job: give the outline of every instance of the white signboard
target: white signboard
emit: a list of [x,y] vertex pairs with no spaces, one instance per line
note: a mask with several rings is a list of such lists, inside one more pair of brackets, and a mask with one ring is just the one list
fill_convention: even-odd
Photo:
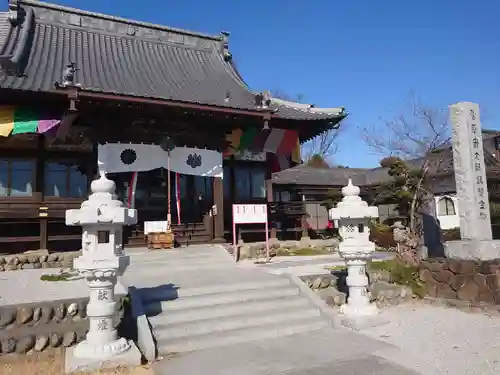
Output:
[[150,233],[162,233],[166,232],[170,230],[170,226],[168,221],[145,221],[144,224],[144,234],[146,235]]
[[234,224],[262,224],[267,223],[267,204],[233,204],[233,218]]
[[267,259],[269,259],[269,238],[268,217],[267,204],[233,204],[233,236],[234,256],[236,261],[238,261],[238,248],[236,242],[236,225],[243,224],[265,224],[265,228],[266,250]]

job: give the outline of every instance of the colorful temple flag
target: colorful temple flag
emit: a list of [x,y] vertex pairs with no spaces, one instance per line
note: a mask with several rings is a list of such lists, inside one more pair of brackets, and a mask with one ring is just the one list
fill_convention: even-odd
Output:
[[6,137],[11,133],[14,126],[14,107],[9,107],[3,106],[5,107],[0,107],[0,136]]
[[297,145],[299,140],[297,131],[293,130],[282,129],[274,128],[270,130],[267,129],[259,130],[255,128],[251,128],[244,131],[240,129],[235,129],[232,133],[227,135],[226,139],[229,143],[229,148],[223,155],[231,155],[238,150],[240,151],[247,150],[255,152],[268,152],[273,154],[290,155],[296,152]]
[[240,143],[238,149],[240,150],[244,150],[249,149],[250,146],[251,148],[252,143],[258,132],[259,131],[255,128],[251,128],[244,131],[240,139]]
[[270,157],[269,162],[271,173],[275,173],[287,169],[291,167],[290,158],[289,156],[281,155],[277,155],[275,154]]
[[258,152],[262,152],[265,144],[271,132],[271,130],[265,129],[261,131],[256,133],[249,148],[247,148],[251,151]]
[[298,135],[296,131],[292,130],[289,130],[285,131],[284,135],[277,150],[276,154],[281,155],[291,155],[295,149],[298,137]]
[[301,151],[300,142],[297,136],[296,145],[292,153],[291,158],[292,162],[296,164],[300,164],[302,162],[301,157]]
[[61,120],[44,116],[29,108],[24,107],[2,106],[0,109],[0,136],[6,137],[12,134],[38,133],[43,134],[58,126],[60,124]]
[[264,145],[263,150],[264,151],[275,154],[276,153],[283,138],[285,133],[285,129],[272,129],[272,130],[269,136]]
[[24,108],[16,108],[13,115],[13,127],[12,134],[36,133],[38,128],[38,123],[37,114],[30,109]]

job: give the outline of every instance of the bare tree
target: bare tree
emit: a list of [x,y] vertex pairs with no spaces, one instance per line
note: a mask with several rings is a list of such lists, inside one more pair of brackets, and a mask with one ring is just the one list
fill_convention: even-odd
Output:
[[329,130],[324,132],[307,142],[302,145],[301,151],[302,157],[305,161],[309,161],[313,156],[317,155],[321,156],[324,160],[331,160],[338,151],[338,146],[337,139],[339,135],[341,127]]
[[[381,184],[378,191],[382,201],[385,197],[398,203],[409,220],[408,244],[416,244],[414,240],[422,235],[421,214],[427,214],[435,217],[435,208],[432,197],[432,175],[440,172],[443,158],[443,151],[451,147],[447,111],[424,105],[412,94],[408,110],[392,119],[388,120],[382,119],[381,125],[370,130],[364,129],[363,138],[368,146],[377,154],[384,156],[381,162],[381,166],[386,167],[391,178],[390,180]],[[415,255],[416,246],[407,246],[407,250]]]
[[[328,160],[332,158],[338,151],[337,139],[339,135],[340,127],[328,130],[324,132],[302,145],[301,150],[301,156],[303,160],[307,162],[315,155],[321,156],[323,159]],[[303,103],[304,95],[299,94],[293,97],[280,90],[272,90],[272,96],[278,99],[299,103]]]
[[363,139],[373,152],[382,156],[396,156],[406,160],[424,157],[431,151],[436,150],[450,142],[450,130],[448,122],[448,114],[447,109],[445,110],[423,104],[412,94],[410,98],[409,108],[401,114],[391,119],[381,119],[381,124],[370,129],[365,128],[362,135]]

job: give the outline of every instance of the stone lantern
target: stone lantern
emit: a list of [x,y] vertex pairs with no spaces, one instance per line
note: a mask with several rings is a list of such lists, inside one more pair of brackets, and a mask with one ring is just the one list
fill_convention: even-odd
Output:
[[348,269],[348,274],[346,282],[349,289],[349,295],[347,303],[341,307],[341,312],[346,315],[357,316],[367,316],[376,314],[378,312],[376,305],[370,303],[368,295],[368,278],[366,275],[366,264],[375,250],[375,244],[369,241],[369,219],[378,217],[378,208],[369,205],[359,197],[360,190],[359,187],[353,185],[351,180],[349,179],[348,185],[342,188],[343,200],[337,204],[335,208],[330,209],[329,214],[331,220],[338,220],[340,228],[339,231],[343,241],[339,245],[339,253],[345,261]]
[[140,354],[134,344],[123,338],[118,338],[115,326],[116,312],[115,287],[117,283],[117,277],[122,275],[129,263],[129,257],[123,254],[122,237],[122,230],[124,225],[129,225],[137,223],[137,210],[124,207],[123,203],[116,198],[115,191],[115,183],[108,179],[103,172],[99,179],[92,182],[91,187],[91,194],[88,199],[82,203],[81,209],[66,210],[66,225],[73,226],[82,226],[82,255],[74,260],[74,267],[84,278],[90,290],[90,298],[87,308],[87,314],[89,321],[89,331],[84,341],[75,346],[67,357],[66,364],[67,372],[81,370],[115,364],[120,365],[140,365]]

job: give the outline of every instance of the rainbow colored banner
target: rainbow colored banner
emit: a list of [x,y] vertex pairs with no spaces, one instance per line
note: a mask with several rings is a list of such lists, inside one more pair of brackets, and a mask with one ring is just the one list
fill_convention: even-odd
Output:
[[225,154],[227,155],[242,150],[247,150],[255,152],[266,152],[279,155],[294,155],[294,159],[300,159],[299,151],[300,149],[298,134],[296,130],[282,129],[274,128],[270,130],[266,129],[260,130],[253,128],[248,129],[244,131],[238,128],[233,130],[232,133],[227,135],[226,138],[229,144],[229,149]]
[[55,119],[49,116],[45,116],[29,108],[24,107],[4,106],[0,106],[0,136],[7,137],[10,135],[30,133],[34,133],[43,134],[55,129],[61,123],[61,119]]

